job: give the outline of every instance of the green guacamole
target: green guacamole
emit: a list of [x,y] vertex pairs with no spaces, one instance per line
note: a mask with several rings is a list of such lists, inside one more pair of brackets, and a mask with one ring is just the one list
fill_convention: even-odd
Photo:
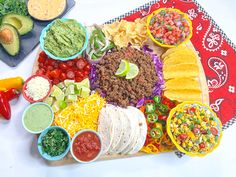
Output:
[[79,52],[82,48],[85,42],[85,32],[81,26],[74,20],[71,19],[66,21],[63,21],[59,19],[52,24],[48,30],[44,39],[45,39],[45,49],[47,50],[55,56],[64,58],[72,56]]
[[45,105],[41,104],[36,104],[28,109],[25,114],[23,118],[24,124],[27,129],[33,132],[37,133],[42,131],[51,125],[53,117],[52,113],[49,107]]

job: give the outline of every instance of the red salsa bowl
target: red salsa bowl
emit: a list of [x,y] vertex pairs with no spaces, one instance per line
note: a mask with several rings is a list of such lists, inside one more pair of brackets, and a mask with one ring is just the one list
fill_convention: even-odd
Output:
[[83,163],[87,163],[92,162],[96,160],[101,156],[102,150],[102,143],[100,135],[95,131],[93,130],[84,129],[86,130],[79,131],[77,134],[76,133],[72,139],[72,141],[70,151],[74,159],[78,162]]

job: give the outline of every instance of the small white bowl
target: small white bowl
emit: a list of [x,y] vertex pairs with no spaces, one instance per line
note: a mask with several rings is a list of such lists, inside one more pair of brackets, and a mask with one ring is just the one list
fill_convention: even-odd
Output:
[[[83,129],[85,130],[82,130],[76,133],[73,137],[71,142],[70,151],[72,156],[77,162],[82,163],[90,163],[95,161],[101,156],[103,147],[101,137],[96,131],[88,129]],[[76,137],[81,134],[85,132],[91,132],[95,134],[96,134],[100,141],[101,147],[99,152],[96,157],[92,160],[88,161],[83,161],[79,159],[74,155],[73,150],[73,144]]]

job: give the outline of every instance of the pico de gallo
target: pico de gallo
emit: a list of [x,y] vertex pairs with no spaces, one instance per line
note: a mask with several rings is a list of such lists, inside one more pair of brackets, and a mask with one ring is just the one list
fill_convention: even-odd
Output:
[[72,60],[64,61],[55,60],[50,58],[43,51],[39,54],[38,61],[38,69],[36,73],[36,74],[45,75],[51,80],[54,85],[58,84],[63,81],[67,79],[74,80],[77,82],[80,82],[86,78],[88,78],[91,68],[91,66],[89,62],[83,58],[77,58]]
[[179,145],[186,151],[192,154],[205,154],[212,150],[218,143],[219,139],[221,135],[221,129],[219,119],[213,114],[211,110],[204,106],[197,104],[181,104],[178,108],[174,113],[170,121],[170,129],[175,142]]
[[149,27],[150,32],[152,36],[153,36],[155,40],[162,44],[169,45],[178,45],[185,41],[189,36],[191,33],[191,27],[188,21],[186,15],[185,17],[183,13],[180,13],[174,9],[168,8],[167,8],[160,10],[158,13],[154,14],[150,20]]
[[155,154],[156,153],[168,151],[173,150],[175,147],[168,135],[166,131],[166,121],[168,116],[171,109],[175,107],[177,103],[173,101],[172,101],[167,98],[163,96],[162,97],[158,96],[154,96],[152,99],[148,100],[145,101],[144,105],[140,107],[140,110],[144,113],[148,127],[148,131],[145,144],[141,150],[142,152],[151,153]]

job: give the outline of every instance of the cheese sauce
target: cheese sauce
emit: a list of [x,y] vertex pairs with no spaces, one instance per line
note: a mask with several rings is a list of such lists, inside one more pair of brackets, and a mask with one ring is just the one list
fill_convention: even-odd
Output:
[[28,10],[30,15],[35,18],[39,20],[51,20],[57,17],[62,14],[65,9],[66,5],[66,0],[29,0],[28,3]]

